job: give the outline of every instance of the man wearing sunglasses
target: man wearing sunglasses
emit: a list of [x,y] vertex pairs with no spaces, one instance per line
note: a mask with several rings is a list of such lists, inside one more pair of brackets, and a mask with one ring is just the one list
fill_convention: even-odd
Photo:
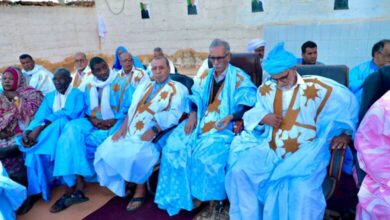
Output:
[[[230,58],[230,45],[225,41],[216,38],[210,45],[209,58],[213,65],[211,69],[195,79],[195,83],[191,90],[193,94],[189,97],[191,108],[189,118],[178,126],[169,137],[166,145],[163,149],[159,179],[155,201],[161,209],[166,209],[169,215],[175,215],[182,209],[191,210],[203,201],[221,201],[226,199],[224,183],[225,175],[225,169],[228,158],[230,143],[234,136],[233,129],[233,122],[241,118],[245,109],[254,105],[256,89],[249,76],[240,69],[229,64]],[[217,209],[223,208],[223,203],[218,202]]]
[[326,205],[322,187],[330,157],[330,149],[343,148],[347,146],[354,131],[357,120],[358,104],[352,93],[345,87],[332,80],[317,76],[309,76],[301,77],[296,70],[297,59],[291,52],[285,51],[283,43],[279,43],[269,54],[263,63],[264,68],[272,77],[263,83],[258,89],[256,106],[244,114],[243,118],[245,130],[231,142],[231,146],[225,184],[230,203],[230,219],[323,219]]

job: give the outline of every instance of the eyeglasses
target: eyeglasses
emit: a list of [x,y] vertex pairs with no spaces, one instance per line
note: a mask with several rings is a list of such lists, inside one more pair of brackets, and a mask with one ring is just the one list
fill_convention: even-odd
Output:
[[271,78],[273,77],[270,78],[272,82],[276,83],[280,82],[278,81],[285,82],[287,80],[290,73],[289,71],[285,76],[280,77],[277,79]]
[[126,60],[122,60],[122,62],[127,63],[134,61],[131,59],[124,59]]
[[379,51],[380,55],[381,54],[388,59],[390,59],[390,54],[384,54],[383,51]]
[[78,63],[84,63],[86,61],[83,59],[76,59],[75,62]]
[[208,56],[208,59],[212,62],[216,61],[220,61],[227,57],[228,55],[228,53],[227,53],[223,56],[213,56],[215,57],[211,56]]

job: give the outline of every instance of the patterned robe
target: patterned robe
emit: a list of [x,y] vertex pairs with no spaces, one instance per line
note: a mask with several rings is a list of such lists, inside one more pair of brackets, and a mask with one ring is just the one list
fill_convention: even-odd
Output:
[[140,184],[145,183],[151,174],[154,166],[158,162],[160,154],[160,150],[155,144],[150,141],[145,141],[141,140],[141,136],[153,126],[158,125],[163,131],[177,124],[186,107],[185,103],[185,99],[188,93],[187,89],[179,83],[174,81],[168,81],[148,102],[147,99],[151,93],[156,82],[150,82],[139,86],[134,94],[134,100],[128,112],[128,126],[126,136],[115,142],[112,140],[112,136],[108,137],[98,149],[95,156],[94,165],[100,184],[107,187],[118,196],[125,196],[125,181]]
[[[343,86],[331,80],[315,76],[309,76],[302,79],[297,73],[297,84],[291,89],[283,92],[277,88],[276,84],[269,79],[258,89],[256,106],[244,114],[244,120],[245,130],[233,140],[231,147],[228,171],[225,182],[230,204],[230,219],[323,219],[326,204],[322,189],[322,183],[326,174],[326,170],[330,157],[330,139],[345,132],[353,132],[357,121],[358,105],[354,96]],[[282,116],[283,120],[279,128],[273,128],[268,125],[259,125],[259,123],[266,115],[271,113]]]
[[358,194],[359,200],[357,207],[357,212],[356,219],[362,220],[371,219],[388,219],[390,215],[390,202],[389,198],[390,192],[390,168],[389,164],[390,146],[390,92],[388,92],[378,100],[369,110],[364,117],[357,132],[355,140],[355,146],[358,153],[358,160],[360,166],[366,173]]
[[182,122],[173,132],[168,138],[167,143],[163,150],[160,170],[159,179],[155,201],[161,209],[167,210],[169,215],[177,214],[182,209],[191,210],[193,207],[192,199],[196,198],[203,201],[216,200],[222,200],[226,198],[224,186],[225,172],[225,167],[227,162],[230,143],[234,136],[232,129],[234,124],[230,122],[226,129],[219,131],[214,128],[216,122],[238,111],[244,106],[253,106],[255,102],[255,86],[250,80],[249,76],[240,69],[229,64],[226,70],[225,80],[215,95],[214,100],[211,100],[213,88],[214,69],[212,69],[196,79],[192,89],[193,94],[190,98],[191,102],[197,106],[197,126],[190,135],[186,135],[184,131],[184,127],[187,121]]

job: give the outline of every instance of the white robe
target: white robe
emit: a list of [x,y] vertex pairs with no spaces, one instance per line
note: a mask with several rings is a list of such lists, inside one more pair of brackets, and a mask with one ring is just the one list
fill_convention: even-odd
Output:
[[108,187],[112,191],[119,196],[125,196],[125,181],[140,184],[145,183],[151,174],[154,166],[159,161],[160,150],[156,145],[150,141],[145,141],[141,140],[141,136],[153,126],[158,125],[163,131],[177,124],[183,113],[187,108],[185,100],[188,92],[184,86],[177,82],[172,81],[168,81],[155,95],[151,100],[145,103],[146,98],[148,97],[155,82],[150,82],[145,84],[141,84],[135,91],[132,104],[129,109],[128,114],[127,134],[119,140],[114,142],[111,135],[98,148],[95,155],[94,165],[100,185]]

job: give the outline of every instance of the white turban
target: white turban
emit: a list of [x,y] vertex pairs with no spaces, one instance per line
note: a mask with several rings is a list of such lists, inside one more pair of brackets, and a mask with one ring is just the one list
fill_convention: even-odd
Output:
[[248,52],[252,52],[252,54],[255,50],[256,49],[263,46],[266,46],[266,41],[265,41],[262,39],[255,39],[251,40],[248,44],[248,47],[247,48]]

